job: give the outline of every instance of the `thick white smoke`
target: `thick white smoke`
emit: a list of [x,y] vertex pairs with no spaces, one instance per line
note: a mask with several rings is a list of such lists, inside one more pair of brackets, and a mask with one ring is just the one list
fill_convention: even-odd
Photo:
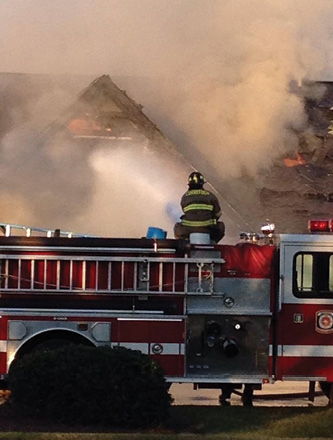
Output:
[[[171,28],[176,33],[171,40],[172,60],[163,59],[164,70],[156,81],[156,95],[147,94],[145,101],[151,116],[158,112],[162,126],[187,153],[205,159],[216,172],[225,178],[236,177],[244,172],[254,175],[260,168],[269,166],[275,158],[289,150],[295,149],[298,141],[290,129],[297,130],[306,126],[306,120],[301,99],[290,91],[290,83],[307,78],[319,80],[332,78],[332,54],[331,23],[333,8],[332,2],[294,1],[239,1],[210,2],[205,10],[200,2],[195,2],[185,26],[185,30],[181,28],[181,17]],[[142,93],[140,100],[145,99]]]
[[[290,81],[298,82],[305,78],[331,80],[332,76],[332,30],[333,6],[331,0],[220,0],[96,0],[83,2],[79,0],[28,0],[1,0],[0,5],[0,37],[3,43],[0,49],[2,71],[54,74],[83,74],[92,75],[109,74],[138,102],[144,105],[144,111],[191,161],[197,169],[203,161],[223,180],[246,173],[253,175],[262,167],[268,166],[278,155],[296,147],[296,140],[290,131],[307,125],[300,98],[290,92]],[[120,235],[125,231],[132,235],[143,233],[152,216],[162,214],[162,206],[170,196],[163,173],[150,173],[157,165],[145,171],[146,160],[129,162],[131,156],[125,157],[116,152],[114,159],[105,149],[92,159],[82,156],[83,165],[91,174],[91,184],[87,190],[89,207],[91,191],[97,181],[110,191],[114,187],[112,177],[104,181],[109,169],[106,164],[119,163],[114,173],[123,168],[127,183],[133,174],[137,182],[138,176],[147,175],[154,202],[148,202],[149,215],[142,214],[142,230],[131,223],[128,230],[118,219],[112,226],[112,233]],[[123,217],[131,218],[131,207],[137,202],[141,206],[147,202],[141,199],[143,188],[132,183],[109,198],[99,190],[93,198],[94,212],[100,211],[99,202],[105,218],[112,220],[114,212],[123,212]],[[94,213],[85,211],[90,220],[82,219],[82,213],[74,210],[78,223],[95,223]],[[185,183],[182,176],[173,194],[181,195]],[[76,188],[73,175],[73,186],[68,175],[66,182],[67,193]],[[22,186],[29,177],[26,172],[16,175]],[[57,167],[46,171],[55,175],[49,181],[57,181]],[[26,201],[24,192],[19,196]],[[35,166],[28,160],[28,166]]]
[[88,230],[98,234],[108,233],[109,235],[121,237],[142,237],[146,235],[149,226],[165,229],[169,238],[173,238],[173,225],[179,218],[180,213],[179,202],[180,197],[186,188],[185,184],[187,176],[184,170],[174,162],[161,157],[158,153],[139,148],[117,148],[113,149],[105,148],[95,151],[91,158],[91,163],[95,172],[96,179],[95,184],[96,188],[94,200],[89,208],[77,221],[77,227],[81,230]]
[[88,209],[95,191],[95,181],[93,169],[89,161],[89,154],[73,147],[69,140],[62,136],[56,136],[47,140],[32,130],[25,127],[20,129],[16,129],[8,133],[0,144],[1,157],[0,168],[0,192],[1,222],[16,223],[57,228],[59,224],[63,227],[69,227],[69,219],[74,218]]

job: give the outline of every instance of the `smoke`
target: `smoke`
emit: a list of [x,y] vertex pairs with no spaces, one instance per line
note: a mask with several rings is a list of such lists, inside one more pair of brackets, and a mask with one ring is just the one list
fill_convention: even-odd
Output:
[[43,140],[34,130],[26,127],[9,132],[1,144],[0,181],[0,201],[2,222],[17,223],[56,228],[59,223],[66,228],[69,218],[77,216],[88,208],[94,192],[94,176],[92,168],[89,162],[89,156],[76,148],[63,136],[56,136]]
[[320,1],[320,9],[317,2],[290,1],[274,2],[243,1],[229,2],[211,2],[205,11],[201,7],[203,3],[197,2],[183,30],[177,26],[172,49],[173,58],[178,62],[164,62],[165,70],[156,89],[155,95],[148,93],[145,102],[151,116],[158,112],[161,126],[186,153],[192,157],[198,167],[203,160],[223,179],[238,177],[244,173],[254,176],[260,169],[269,167],[276,158],[290,150],[295,150],[299,142],[294,131],[306,128],[307,122],[301,97],[291,92],[290,83],[295,82],[300,84],[303,78],[319,79],[332,79],[332,37],[331,22],[333,10],[331,2]]
[[[159,153],[140,148],[115,148],[111,150],[104,147],[94,152],[90,159],[96,178],[95,197],[90,207],[77,221],[77,226],[83,230],[88,230],[100,235],[104,232],[109,235],[123,237],[144,237],[149,226],[161,228],[168,232],[167,236],[173,238],[173,225],[180,217],[179,199],[185,189],[186,175],[183,169],[171,160],[166,158],[162,158]],[[165,165],[162,169],[161,162]]]
[[[144,111],[188,158],[197,169],[204,165],[222,179],[237,177],[245,173],[254,176],[261,168],[269,166],[279,155],[296,148],[297,140],[294,131],[307,126],[301,97],[291,92],[290,84],[306,78],[332,80],[332,30],[333,6],[331,0],[265,0],[140,0],[71,0],[28,0],[2,0],[0,4],[0,37],[3,42],[0,49],[2,70],[29,73],[79,75],[93,75],[108,74],[138,102],[144,105]],[[26,183],[34,180],[43,191],[36,212],[51,198],[57,201],[51,215],[57,221],[67,218],[72,207],[78,225],[88,225],[95,230],[94,212],[103,213],[100,229],[116,233],[144,234],[145,225],[151,224],[152,214],[159,218],[159,224],[170,230],[171,217],[164,223],[166,207],[172,216],[175,198],[181,195],[187,170],[178,170],[176,179],[169,179],[167,169],[172,167],[171,163],[160,163],[139,153],[121,153],[118,149],[112,153],[104,149],[95,154],[67,151],[64,143],[60,147],[44,149],[43,158],[34,162],[23,150],[23,144],[17,153],[13,137],[10,141],[10,155],[1,166],[3,186],[13,185],[27,210],[32,209],[27,195],[36,191]],[[35,159],[40,153],[38,147],[28,142]],[[23,155],[25,163],[24,170],[16,160],[17,154]],[[11,163],[16,170],[16,179],[11,176]],[[59,193],[68,200],[59,205]],[[48,97],[40,108],[50,106]],[[47,212],[46,208],[39,219],[44,221]],[[36,179],[36,169],[44,178]],[[141,229],[133,225],[141,220]],[[81,206],[74,202],[80,196]],[[123,222],[125,218],[130,220],[126,227]],[[94,207],[87,215],[87,206]],[[51,150],[52,161],[47,156]],[[135,218],[139,211],[142,218]],[[63,183],[59,187],[59,175]],[[60,152],[64,160],[59,159]]]
[[62,89],[59,84],[50,82],[46,88],[42,87],[38,77],[38,86],[26,80],[17,82],[17,78],[12,79],[0,93],[7,103],[7,118],[1,118],[2,124],[0,147],[1,160],[0,165],[0,193],[1,221],[16,224],[26,224],[41,227],[54,228],[101,235],[118,236],[145,236],[149,225],[161,227],[167,231],[169,237],[173,237],[173,225],[179,218],[179,199],[185,188],[187,171],[166,153],[164,149],[153,148],[146,139],[129,142],[101,141],[93,146],[77,140],[61,125],[66,119],[64,115],[64,104],[76,102],[77,98],[69,88]]
[[166,230],[169,237],[173,237],[173,226],[180,216],[179,199],[185,189],[187,175],[184,169],[171,159],[157,151],[153,151],[143,145],[123,147],[114,143],[90,150],[76,144],[62,132],[43,138],[34,130],[25,127],[9,132],[1,144],[0,183],[0,201],[2,221],[15,224],[23,224],[51,228],[56,228],[99,235],[140,237],[146,235],[148,226],[154,226]]

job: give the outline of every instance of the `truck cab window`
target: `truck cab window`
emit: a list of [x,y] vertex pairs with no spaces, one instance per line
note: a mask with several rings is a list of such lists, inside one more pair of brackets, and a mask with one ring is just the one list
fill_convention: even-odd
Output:
[[303,253],[296,256],[296,273],[293,275],[296,276],[296,290],[299,292],[311,292],[313,289],[313,256],[310,254],[305,254]]
[[333,298],[333,254],[326,252],[314,252],[310,253],[299,253],[294,256],[293,285],[293,292],[296,297],[315,298]]

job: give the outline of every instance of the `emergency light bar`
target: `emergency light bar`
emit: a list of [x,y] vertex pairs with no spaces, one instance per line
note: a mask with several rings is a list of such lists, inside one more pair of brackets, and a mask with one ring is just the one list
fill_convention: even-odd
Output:
[[333,232],[333,219],[329,220],[309,220],[308,223],[308,228],[309,232]]

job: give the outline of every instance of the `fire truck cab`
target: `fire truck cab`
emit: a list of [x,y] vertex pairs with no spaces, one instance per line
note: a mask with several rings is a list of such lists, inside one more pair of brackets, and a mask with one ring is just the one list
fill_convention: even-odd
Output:
[[324,381],[333,382],[333,234],[281,235],[280,252],[279,288],[277,294],[276,335],[274,345],[276,352],[276,378],[284,380],[297,380]]
[[47,236],[34,235],[30,228],[25,228],[28,236],[14,236],[8,233],[9,225],[1,224],[6,236],[0,238],[0,374],[4,379],[13,359],[44,345],[62,344],[68,342],[115,347],[122,346],[148,354],[158,361],[164,369],[166,380],[172,383],[190,382],[199,387],[220,388],[245,384],[260,388],[263,383],[279,380],[320,381],[327,396],[331,392],[333,377],[333,245],[332,222],[327,222],[327,232],[322,225],[319,233],[263,238],[255,234],[235,245],[205,243],[161,238],[122,239],[67,235]]

